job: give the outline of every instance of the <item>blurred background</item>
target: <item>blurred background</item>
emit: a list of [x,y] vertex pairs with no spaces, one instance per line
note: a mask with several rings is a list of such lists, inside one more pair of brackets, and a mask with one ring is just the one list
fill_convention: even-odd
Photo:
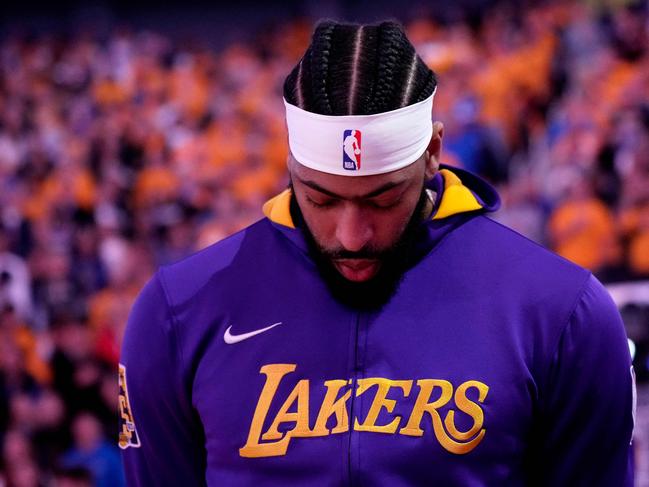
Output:
[[649,486],[649,5],[648,1],[422,1],[402,2],[321,0],[280,2],[240,0],[225,6],[195,2],[35,2],[28,0],[0,7],[0,428],[0,486],[119,486],[124,484],[117,446],[117,361],[125,322],[135,296],[156,267],[182,258],[261,218],[261,203],[285,187],[287,150],[281,93],[282,81],[306,48],[315,20],[324,17],[368,22],[390,17],[401,20],[422,57],[440,76],[434,116],[445,123],[444,162],[476,171],[497,186],[505,204],[495,218],[593,272],[607,284],[624,317],[638,379],[638,411],[635,442],[638,486]]

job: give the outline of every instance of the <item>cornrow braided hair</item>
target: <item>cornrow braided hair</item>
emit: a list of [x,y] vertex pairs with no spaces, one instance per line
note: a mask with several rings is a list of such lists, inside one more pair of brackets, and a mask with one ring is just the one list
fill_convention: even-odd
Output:
[[329,69],[329,62],[331,51],[332,35],[336,25],[331,24],[320,24],[316,29],[312,43],[313,47],[311,68],[312,72],[311,84],[314,100],[314,104],[318,107],[322,114],[328,115],[332,115],[332,108],[329,99],[327,88],[327,81]]
[[379,24],[359,25],[326,20],[317,25],[310,44],[301,60],[287,77],[284,83],[284,96],[288,102],[305,110],[326,115],[364,115],[385,112],[422,101],[432,94],[437,84],[435,73],[423,62],[406,36],[402,26],[395,21],[386,21]]

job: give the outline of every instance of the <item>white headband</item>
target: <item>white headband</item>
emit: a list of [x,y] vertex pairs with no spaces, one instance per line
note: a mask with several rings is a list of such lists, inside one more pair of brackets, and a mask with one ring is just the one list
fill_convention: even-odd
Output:
[[312,113],[290,104],[284,98],[290,149],[294,157],[299,163],[316,170],[332,174],[350,176],[361,176],[387,173],[404,167],[414,162],[425,152],[432,135],[432,110],[435,90],[427,99],[412,105],[386,112],[369,115],[353,115],[335,116]]

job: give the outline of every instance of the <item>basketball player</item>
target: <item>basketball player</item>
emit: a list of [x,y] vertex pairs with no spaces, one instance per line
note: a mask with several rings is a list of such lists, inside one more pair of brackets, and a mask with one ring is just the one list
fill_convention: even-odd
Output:
[[327,21],[317,25],[309,48],[285,81],[284,94],[288,132],[290,187],[264,205],[265,217],[244,230],[176,264],[160,269],[140,294],[128,321],[120,368],[121,447],[130,485],[212,485],[523,486],[631,486],[632,372],[624,329],[615,305],[600,283],[587,272],[488,218],[500,204],[495,190],[474,174],[440,164],[443,126],[431,118],[438,80],[424,64],[398,24],[350,25]]

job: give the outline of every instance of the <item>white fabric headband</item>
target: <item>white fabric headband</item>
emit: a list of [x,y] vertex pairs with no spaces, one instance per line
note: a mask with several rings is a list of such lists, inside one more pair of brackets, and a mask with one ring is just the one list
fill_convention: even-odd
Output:
[[427,99],[409,106],[378,114],[333,116],[312,113],[290,104],[284,98],[290,150],[297,161],[310,168],[332,174],[350,176],[361,176],[387,173],[404,167],[416,161],[425,151],[432,135],[432,110],[435,90]]

